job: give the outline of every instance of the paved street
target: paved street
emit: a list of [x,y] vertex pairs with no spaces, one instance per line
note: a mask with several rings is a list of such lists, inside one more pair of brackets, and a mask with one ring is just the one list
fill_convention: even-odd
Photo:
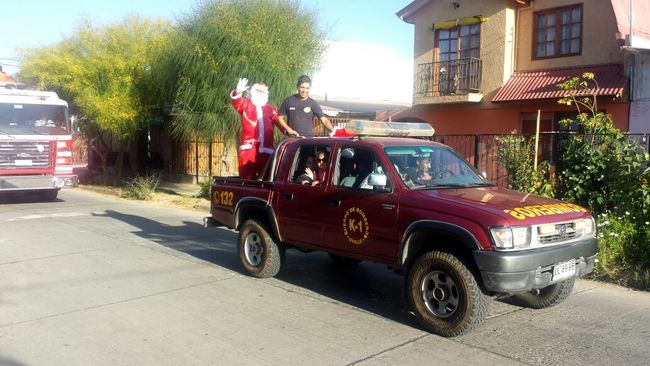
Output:
[[47,203],[28,198],[3,200],[0,204],[0,365],[275,365],[519,365],[647,365],[650,360],[650,294],[585,280],[579,281],[572,295],[558,307],[541,310],[524,309],[494,300],[489,319],[470,334],[448,340],[422,331],[401,298],[401,277],[380,266],[365,263],[353,268],[335,268],[324,254],[289,251],[285,267],[276,278],[260,280],[242,275],[235,250],[236,232],[200,226],[205,212],[127,201],[79,189],[61,192],[58,201]]

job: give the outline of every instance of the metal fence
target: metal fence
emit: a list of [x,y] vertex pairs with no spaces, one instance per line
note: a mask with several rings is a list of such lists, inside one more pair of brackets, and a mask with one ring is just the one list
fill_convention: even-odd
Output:
[[473,92],[477,92],[481,89],[482,71],[482,60],[478,58],[463,58],[465,59],[451,60],[442,62],[424,63],[418,65],[418,69],[415,80],[416,80],[415,90],[416,94],[421,95],[437,96],[444,95],[463,95]]
[[[450,146],[479,170],[486,173],[490,181],[500,186],[507,187],[508,173],[504,167],[498,162],[499,138],[509,136],[502,134],[476,134],[474,135],[434,135],[433,140]],[[569,138],[580,136],[585,137],[594,144],[600,144],[604,136],[598,136],[561,132],[546,132],[539,135],[538,162],[548,161],[551,166],[552,174],[560,161],[563,147]],[[646,152],[650,151],[650,134],[627,134],[628,140],[636,142]],[[535,135],[521,135],[527,139],[534,140]]]
[[[211,143],[200,142],[172,142],[171,147],[172,152],[171,173],[192,175],[198,177],[203,176],[233,174],[237,172],[237,152],[235,147],[225,148],[222,140]],[[505,134],[465,134],[463,135],[434,135],[432,140],[450,146],[481,172],[486,172],[489,180],[495,184],[507,188],[508,180],[508,171],[498,162],[499,138],[509,136]],[[544,132],[539,135],[538,162],[548,161],[551,166],[552,174],[559,163],[565,142],[571,137],[584,136],[595,144],[600,144],[603,136],[588,136],[562,132]],[[627,134],[629,141],[635,141],[646,151],[650,151],[650,134]],[[319,122],[315,127],[315,135],[320,136],[326,135],[324,128]],[[344,126],[346,121],[342,119],[333,119],[334,126]],[[521,135],[528,139],[533,140],[535,135]]]

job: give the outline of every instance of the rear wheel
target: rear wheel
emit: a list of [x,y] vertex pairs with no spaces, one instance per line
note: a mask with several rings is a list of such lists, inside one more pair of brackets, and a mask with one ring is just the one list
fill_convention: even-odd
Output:
[[482,293],[474,277],[466,266],[456,257],[448,253],[435,251],[426,253],[416,260],[408,273],[407,282],[407,296],[411,307],[422,324],[429,331],[447,337],[457,336],[467,332],[482,322],[487,314],[490,298]]
[[281,267],[284,256],[284,249],[277,244],[263,224],[256,220],[250,220],[245,221],[239,232],[238,245],[238,249],[240,260],[245,269],[249,275],[260,278],[273,277],[278,273]]
[[42,200],[49,201],[55,201],[57,197],[59,189],[49,189],[47,190],[43,190],[39,191],[39,196]]
[[514,295],[513,299],[516,304],[522,306],[535,309],[541,309],[554,306],[564,301],[570,295],[575,283],[575,277],[574,277],[540,289]]

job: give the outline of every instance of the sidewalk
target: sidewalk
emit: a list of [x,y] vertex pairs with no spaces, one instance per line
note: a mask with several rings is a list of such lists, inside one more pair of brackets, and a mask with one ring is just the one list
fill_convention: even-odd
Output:
[[198,197],[201,188],[198,184],[188,183],[181,183],[161,180],[157,186],[157,190],[167,193],[194,197]]

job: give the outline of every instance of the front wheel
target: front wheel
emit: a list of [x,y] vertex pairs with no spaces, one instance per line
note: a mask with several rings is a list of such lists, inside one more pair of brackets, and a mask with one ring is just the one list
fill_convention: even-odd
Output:
[[416,260],[408,273],[407,282],[407,296],[411,307],[420,321],[427,330],[445,337],[457,336],[465,333],[481,323],[487,315],[490,298],[483,294],[469,269],[457,258],[449,253],[434,251],[426,253]]
[[273,277],[278,273],[281,267],[284,255],[283,248],[276,243],[264,225],[258,221],[253,219],[245,221],[239,232],[238,243],[238,249],[240,261],[249,275],[259,278]]
[[513,299],[516,304],[525,307],[536,309],[541,309],[554,306],[564,301],[570,295],[575,283],[575,277],[574,277],[543,288],[524,293],[514,295]]

